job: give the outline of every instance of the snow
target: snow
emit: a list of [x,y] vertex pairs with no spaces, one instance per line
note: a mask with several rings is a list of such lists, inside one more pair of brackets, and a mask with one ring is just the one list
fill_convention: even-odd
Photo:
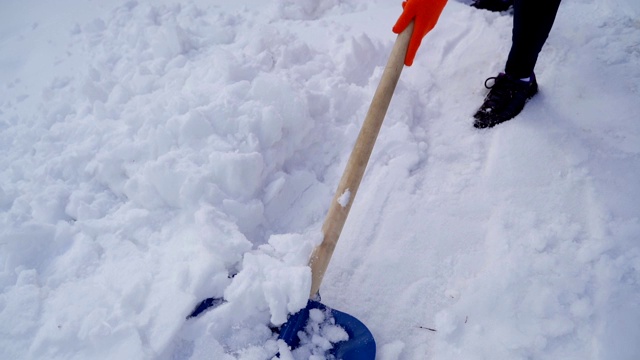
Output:
[[[335,324],[335,320],[330,315],[329,311],[324,312],[318,309],[311,309],[309,312],[309,319],[303,331],[299,331],[300,345],[292,351],[292,356],[296,359],[312,359],[317,360],[325,358],[325,354],[334,347],[335,343],[348,340],[349,336],[345,330]],[[328,359],[335,359],[335,356],[329,355]]]
[[349,204],[351,197],[351,193],[349,189],[347,189],[338,197],[337,201],[343,208],[348,206],[347,205]]
[[[122,1],[106,3],[91,0],[47,2],[3,1],[0,13],[0,359],[265,359],[294,357],[270,330],[306,304],[311,282],[307,259],[322,237],[319,231],[395,38],[390,29],[400,12],[400,1],[317,0],[237,1],[202,0]],[[635,0],[565,0],[536,69],[541,91],[515,120],[488,130],[474,130],[470,118],[484,96],[483,80],[500,72],[510,45],[511,16],[480,11],[453,0],[446,7],[437,27],[425,39],[413,66],[403,72],[356,199],[353,206],[321,288],[323,303],[362,320],[376,337],[379,359],[578,359],[633,360],[640,358],[640,186],[640,8]],[[184,320],[198,302],[208,297],[224,297],[226,302],[194,319]],[[340,329],[329,327],[308,340],[319,348],[341,339]],[[320,330],[322,313],[311,316]]]

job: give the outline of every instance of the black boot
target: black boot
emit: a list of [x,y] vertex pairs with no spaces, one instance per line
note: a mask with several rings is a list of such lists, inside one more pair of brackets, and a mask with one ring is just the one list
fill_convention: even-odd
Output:
[[[511,119],[518,115],[524,107],[527,101],[535,95],[539,90],[534,73],[531,77],[529,81],[523,81],[512,77],[506,74],[502,73],[495,77],[488,78],[485,82],[485,87],[491,90],[486,96],[483,104],[474,116],[475,120],[474,125],[477,128],[484,128],[491,127]],[[491,86],[487,85],[490,80],[495,80]]]
[[499,12],[508,10],[513,4],[515,0],[475,0],[471,6],[479,9],[483,9],[491,11]]

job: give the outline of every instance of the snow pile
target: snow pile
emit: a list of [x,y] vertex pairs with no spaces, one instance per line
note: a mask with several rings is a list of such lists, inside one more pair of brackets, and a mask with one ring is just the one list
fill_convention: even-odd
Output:
[[[304,347],[290,353],[271,331],[306,304],[311,280],[307,257],[322,238],[318,232],[395,38],[390,29],[400,11],[400,2],[340,0],[218,1],[124,1],[111,5],[63,1],[51,6],[32,0],[0,4],[0,221],[0,359],[257,359],[317,357],[345,334],[316,311]],[[500,71],[510,44],[511,16],[475,10],[460,2],[450,1],[436,29],[425,39],[414,66],[404,70],[357,198],[345,191],[339,202],[354,204],[321,289],[325,304],[358,317],[376,337],[380,359],[589,358],[608,360],[638,359],[640,334],[639,155],[640,31],[636,1],[565,1],[536,69],[541,90],[517,119],[485,132],[472,129],[470,118],[485,94],[481,82]],[[195,319],[184,320],[197,303],[212,297],[226,300]]]

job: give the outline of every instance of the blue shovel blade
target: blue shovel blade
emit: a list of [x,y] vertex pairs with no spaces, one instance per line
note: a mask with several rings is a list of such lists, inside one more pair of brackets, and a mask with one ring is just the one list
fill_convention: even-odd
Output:
[[343,312],[329,308],[317,301],[309,300],[306,307],[290,317],[288,321],[281,326],[279,338],[285,341],[290,347],[295,349],[299,344],[298,332],[303,330],[306,325],[309,318],[309,311],[312,309],[318,309],[324,311],[329,310],[336,324],[344,329],[349,336],[348,340],[335,343],[333,349],[329,352],[338,359],[347,360],[375,360],[376,348],[375,341],[372,334],[364,324],[354,317]]

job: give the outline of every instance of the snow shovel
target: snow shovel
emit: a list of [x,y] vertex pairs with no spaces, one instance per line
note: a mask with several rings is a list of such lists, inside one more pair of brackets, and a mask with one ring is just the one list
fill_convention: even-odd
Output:
[[[314,249],[309,262],[312,272],[312,284],[310,292],[310,300],[305,308],[290,316],[288,320],[279,330],[279,339],[283,340],[292,348],[299,347],[298,333],[304,329],[309,319],[310,310],[317,309],[327,312],[335,320],[335,324],[343,328],[349,336],[348,340],[335,343],[330,353],[338,359],[347,360],[375,360],[376,348],[375,341],[372,334],[362,322],[350,315],[328,307],[319,302],[319,288],[342,230],[363,176],[379,132],[404,65],[404,61],[413,28],[412,22],[397,38],[366,116],[342,177],[330,206],[322,228],[324,237],[322,243]],[[201,302],[187,318],[195,317],[210,307],[214,307],[224,302],[224,299],[210,298]]]
[[324,237],[322,243],[314,249],[309,262],[312,272],[312,283],[309,302],[306,308],[291,316],[281,328],[279,338],[284,340],[290,347],[298,346],[298,332],[302,330],[307,322],[311,308],[330,311],[337,325],[341,326],[349,335],[349,339],[335,344],[331,352],[336,358],[346,360],[370,360],[375,359],[376,348],[373,336],[363,323],[348,314],[329,308],[315,300],[319,293],[319,288],[355,197],[366,168],[376,140],[404,65],[404,61],[413,28],[412,22],[397,38],[389,58],[342,177],[330,206],[322,228]]

